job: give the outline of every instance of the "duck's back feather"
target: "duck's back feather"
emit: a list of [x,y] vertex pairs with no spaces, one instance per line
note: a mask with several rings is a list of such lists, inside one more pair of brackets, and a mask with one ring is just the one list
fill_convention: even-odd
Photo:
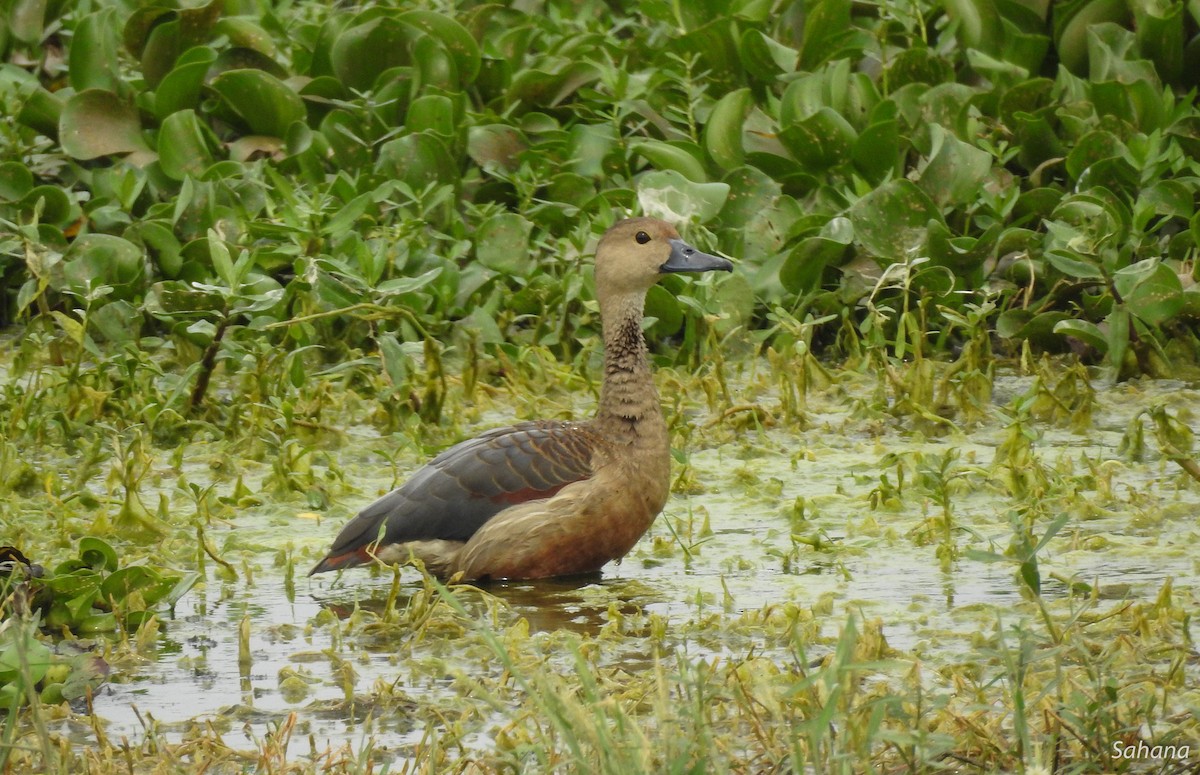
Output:
[[466,541],[494,515],[513,505],[552,496],[566,485],[592,477],[596,450],[603,442],[585,424],[553,421],[533,421],[495,429],[446,450],[414,474],[405,484],[366,507],[341,530],[326,558],[313,569],[312,574],[370,561],[366,548],[381,538],[379,546],[429,540]]

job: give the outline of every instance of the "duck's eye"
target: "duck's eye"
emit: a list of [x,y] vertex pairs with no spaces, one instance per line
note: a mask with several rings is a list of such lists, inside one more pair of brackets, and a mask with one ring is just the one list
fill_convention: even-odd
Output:
[[639,231],[635,236],[636,241],[640,244],[645,244],[649,242],[651,238],[647,233],[643,231]]

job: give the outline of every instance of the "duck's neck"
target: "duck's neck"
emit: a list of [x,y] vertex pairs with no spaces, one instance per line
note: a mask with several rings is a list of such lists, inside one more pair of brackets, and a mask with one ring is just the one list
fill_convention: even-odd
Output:
[[666,448],[667,430],[647,358],[647,348],[641,328],[645,294],[630,294],[600,298],[603,327],[605,368],[598,412],[594,422],[608,438],[635,444]]

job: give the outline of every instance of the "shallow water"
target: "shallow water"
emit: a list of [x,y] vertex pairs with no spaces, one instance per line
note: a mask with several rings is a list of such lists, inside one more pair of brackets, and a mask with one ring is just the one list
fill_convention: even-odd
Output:
[[[688,461],[704,493],[672,496],[664,515],[624,562],[588,579],[489,586],[509,608],[508,622],[523,616],[534,631],[594,634],[608,621],[610,603],[625,611],[642,610],[676,625],[713,615],[731,620],[747,611],[783,603],[822,608],[826,630],[835,634],[849,611],[881,622],[890,647],[934,661],[951,658],[964,641],[1012,616],[1020,600],[1014,564],[958,558],[946,565],[937,559],[938,536],[923,543],[909,537],[941,505],[906,496],[897,509],[871,510],[869,495],[886,472],[895,485],[897,472],[882,463],[884,457],[923,454],[928,459],[958,450],[957,466],[987,468],[1006,432],[995,424],[969,435],[929,440],[906,432],[903,422],[851,418],[845,399],[812,397],[806,430],[755,430],[733,439],[700,438]],[[163,620],[155,658],[120,666],[93,704],[111,737],[138,737],[149,728],[174,739],[205,720],[224,730],[227,742],[260,737],[294,710],[300,714],[296,732],[308,739],[290,749],[296,756],[374,738],[377,752],[401,755],[421,739],[423,725],[394,712],[371,715],[369,700],[351,712],[336,664],[344,657],[353,663],[355,695],[366,698],[379,680],[412,698],[450,696],[456,673],[474,669],[468,659],[456,660],[452,644],[416,648],[399,659],[386,639],[343,644],[334,627],[313,625],[325,607],[344,615],[355,607],[382,609],[392,577],[363,571],[296,579],[294,596],[286,593],[282,570],[269,562],[270,550],[296,546],[299,574],[320,555],[342,520],[392,484],[392,468],[355,442],[335,453],[346,471],[353,471],[362,496],[339,505],[321,522],[272,502],[244,511],[225,535],[214,529],[212,538],[259,547],[250,557],[254,583],[218,579],[214,571]],[[1166,398],[1174,407],[1200,411],[1200,392],[1186,385],[1160,382],[1101,389],[1092,428],[1086,437],[1042,424],[1035,449],[1045,465],[1085,473],[1083,458],[1111,462],[1111,496],[1085,519],[1073,519],[1040,555],[1045,598],[1062,598],[1069,590],[1050,575],[1098,584],[1102,598],[1152,599],[1168,577],[1179,586],[1197,584],[1200,492],[1168,462],[1159,461],[1148,429],[1149,464],[1121,461],[1116,449],[1135,411]],[[952,496],[956,546],[1003,553],[1013,535],[1006,515],[1013,502],[996,486],[977,478]],[[246,615],[250,618],[252,666],[239,672],[237,627]],[[280,689],[281,670],[307,676],[309,691],[293,695]],[[1030,381],[1008,376],[997,380],[996,396],[1020,395]],[[692,655],[719,654],[727,648],[717,631],[709,642],[687,644]],[[650,664],[635,641],[619,652],[631,671]],[[402,598],[423,588],[414,571],[407,570],[400,590]],[[420,463],[414,458],[397,464],[405,472]],[[372,434],[361,427],[352,432],[362,442]],[[802,519],[794,514],[797,498],[804,498]]]

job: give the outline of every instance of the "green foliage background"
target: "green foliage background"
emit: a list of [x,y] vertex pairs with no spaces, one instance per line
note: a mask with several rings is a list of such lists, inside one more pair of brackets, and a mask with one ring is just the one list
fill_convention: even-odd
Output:
[[[1119,376],[1172,374],[1196,361],[1199,296],[1194,289],[1200,121],[1193,94],[1200,72],[1200,3],[1111,0],[966,0],[880,4],[827,1],[390,3],[328,8],[318,3],[4,0],[0,5],[0,104],[10,117],[0,134],[0,322],[23,325],[58,362],[108,353],[127,343],[168,353],[201,384],[189,389],[192,409],[203,401],[209,375],[221,363],[232,370],[270,350],[293,383],[363,352],[377,354],[396,386],[423,383],[446,343],[518,357],[520,345],[547,345],[569,358],[598,326],[581,261],[595,236],[619,217],[639,210],[676,219],[700,245],[738,257],[739,273],[716,287],[670,280],[648,299],[656,337],[684,334],[675,357],[696,364],[717,336],[744,324],[775,352],[789,352],[798,335],[832,357],[883,344],[893,356],[958,347],[981,325],[1005,348],[1073,349]],[[436,389],[410,404],[428,419],[439,415]]]

